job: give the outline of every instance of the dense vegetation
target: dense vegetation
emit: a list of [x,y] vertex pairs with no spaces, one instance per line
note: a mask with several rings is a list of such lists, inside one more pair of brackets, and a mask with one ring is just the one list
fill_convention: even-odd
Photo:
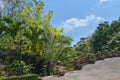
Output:
[[[22,66],[22,74],[27,75],[25,74],[32,73],[41,74],[44,67],[47,66],[47,71],[49,76],[51,72],[53,72],[56,62],[60,60],[61,61],[66,64],[67,62],[68,64],[73,61],[75,57],[83,55],[89,52],[90,53],[96,53],[97,51],[110,50],[116,50],[116,51],[120,50],[120,45],[118,44],[120,39],[120,19],[116,20],[111,23],[106,22],[100,23],[94,33],[89,37],[85,38],[81,38],[81,40],[73,47],[71,47],[71,45],[72,39],[68,36],[62,35],[63,29],[64,28],[58,29],[55,27],[51,26],[50,21],[51,18],[53,14],[51,10],[46,14],[45,15],[43,11],[43,7],[44,3],[39,0],[32,0],[28,1],[24,0],[3,0],[5,6],[4,10],[0,12],[0,60],[4,66],[5,67],[3,71],[0,71],[0,75],[5,76],[15,75],[19,75],[19,71],[21,64]],[[22,61],[20,61],[20,52],[22,52]],[[24,38],[21,44],[21,38],[23,38],[24,36]],[[69,68],[70,66],[65,65]]]
[[94,33],[90,36],[86,38],[81,38],[81,42],[80,40],[75,46],[77,51],[80,51],[84,53],[89,52],[96,53],[98,51],[102,51],[107,50],[111,51],[112,50],[119,51],[120,49],[120,44],[119,46],[120,40],[120,19],[116,20],[115,20],[110,23],[108,22],[104,22],[100,23]]
[[[64,28],[58,29],[54,27],[52,25],[51,27],[50,20],[52,16],[52,11],[50,11],[46,14],[47,15],[43,14],[43,2],[35,0],[28,2],[27,2],[23,0],[18,0],[18,2],[15,1],[17,0],[10,0],[8,1],[3,1],[7,4],[10,4],[5,6],[7,6],[7,8],[2,13],[1,11],[0,22],[0,55],[3,62],[2,63],[7,66],[6,67],[10,69],[11,72],[10,73],[14,75],[19,75],[20,64],[21,65],[22,63],[23,70],[23,74],[26,74],[31,72],[34,73],[40,74],[42,71],[43,66],[46,65],[50,67],[50,72],[52,71],[55,65],[58,60],[65,62],[70,61],[72,61],[76,55],[73,48],[70,47],[70,45],[72,40],[70,37],[62,35],[63,29]],[[26,40],[22,41],[22,45],[20,47],[21,41],[21,37],[24,37],[25,39]],[[22,52],[22,62],[18,61],[20,60],[20,52]],[[12,9],[15,9],[15,12],[14,10],[12,11]],[[10,8],[11,10],[9,13]],[[11,7],[8,6],[10,5]]]

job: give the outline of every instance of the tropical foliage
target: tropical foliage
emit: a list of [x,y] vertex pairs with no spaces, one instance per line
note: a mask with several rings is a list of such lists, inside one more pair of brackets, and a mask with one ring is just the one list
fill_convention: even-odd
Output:
[[[25,5],[22,10],[22,6],[19,10],[16,11],[16,15],[13,17],[8,16],[10,15],[2,16],[0,18],[0,35],[1,37],[0,42],[1,56],[3,56],[5,52],[6,54],[4,58],[3,57],[5,65],[9,65],[13,63],[15,60],[19,60],[20,45],[19,47],[21,40],[20,40],[22,33],[24,37],[26,40],[24,41],[28,43],[22,45],[22,49],[23,61],[27,64],[32,64],[33,68],[32,67],[31,71],[38,74],[42,72],[42,69],[45,64],[46,66],[48,62],[51,62],[53,67],[55,65],[57,60],[61,60],[66,62],[67,60],[65,57],[69,58],[69,60],[73,60],[72,58],[74,57],[75,53],[74,54],[72,53],[71,55],[70,50],[68,53],[68,48],[71,50],[70,48],[69,48],[72,40],[71,38],[62,34],[63,30],[63,28],[59,29],[50,25],[50,20],[52,16],[52,11],[50,11],[45,15],[43,15],[43,2],[38,1],[34,0],[31,5],[29,2],[27,4],[23,4]],[[21,1],[15,4],[22,3],[22,0],[19,0]],[[19,69],[17,68],[17,66],[14,71]],[[15,63],[16,65],[19,63]],[[18,8],[20,7],[15,6]],[[18,72],[20,71],[15,71]],[[18,44],[15,44],[16,43]]]
[[[89,51],[89,52],[96,53],[97,51],[110,50],[110,51],[113,50],[118,50],[116,51],[120,50],[120,45],[119,47],[120,39],[120,19],[116,20],[115,20],[110,23],[106,22],[104,22],[100,23],[95,31],[91,36],[86,38],[82,38],[82,40],[78,42],[79,43],[75,46],[76,50],[81,51],[83,53],[85,53]],[[84,41],[84,45],[83,43]],[[85,44],[86,43],[88,44]]]
[[[35,73],[39,74],[43,72],[43,68],[47,65],[47,67],[48,71],[52,72],[57,61],[59,60],[66,64],[66,63],[70,64],[69,63],[73,62],[75,57],[82,56],[86,55],[86,53],[95,53],[99,51],[108,50],[120,50],[120,44],[119,46],[120,40],[120,19],[112,21],[111,23],[105,22],[100,23],[94,33],[90,36],[85,38],[81,38],[81,40],[73,47],[71,47],[71,45],[72,39],[68,36],[63,35],[63,33],[64,29],[62,28],[59,29],[54,26],[53,27],[50,23],[51,17],[52,17],[54,12],[50,11],[46,14],[44,14],[43,9],[44,3],[39,0],[28,0],[30,1],[24,0],[1,0],[5,3],[4,5],[5,10],[0,11],[0,61],[2,58],[2,64],[6,65],[5,66],[7,76],[9,69],[12,71],[13,75],[19,75],[19,70],[20,64],[21,62],[23,70],[23,74],[34,73]],[[22,61],[18,61],[20,60],[20,52],[22,52]],[[25,38],[21,40],[21,37]],[[49,69],[50,66],[53,69]]]

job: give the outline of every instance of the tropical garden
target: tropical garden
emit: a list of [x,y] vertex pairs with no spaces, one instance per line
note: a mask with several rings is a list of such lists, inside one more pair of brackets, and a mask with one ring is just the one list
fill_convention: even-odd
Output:
[[[120,44],[119,46],[120,40],[120,19],[112,21],[112,22],[113,23],[105,22],[100,23],[94,33],[90,36],[86,38],[81,38],[81,40],[75,45],[73,47],[71,46],[72,38],[68,36],[63,35],[63,33],[64,29],[62,28],[59,29],[55,27],[50,24],[50,20],[53,15],[53,11],[47,11],[49,12],[45,15],[43,9],[44,3],[40,0],[33,0],[29,1],[25,0],[3,0],[5,7],[5,9],[1,10],[0,15],[0,77],[1,75],[0,80],[36,80],[38,75],[40,76],[47,75],[51,75],[56,74],[56,65],[61,65],[60,61],[65,68],[67,70],[72,70],[73,65],[71,65],[73,61],[74,61],[76,57],[86,56],[87,53],[95,54],[99,51],[105,51],[103,50],[112,51],[112,50],[119,51],[120,49]],[[82,60],[82,64],[86,61]]]

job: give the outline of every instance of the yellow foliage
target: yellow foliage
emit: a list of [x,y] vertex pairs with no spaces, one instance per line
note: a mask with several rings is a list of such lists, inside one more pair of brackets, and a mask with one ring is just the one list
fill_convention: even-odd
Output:
[[55,35],[58,39],[59,38],[61,34],[58,32],[56,32]]
[[37,26],[40,26],[41,24],[41,22],[39,21],[35,21],[35,25]]
[[29,23],[32,25],[36,24],[35,23],[35,20],[33,19],[29,19]]
[[17,13],[18,16],[22,17],[26,16],[26,14],[21,12],[22,13]]
[[54,27],[53,30],[56,34],[57,30],[56,27],[55,29]]
[[30,13],[30,9],[29,6],[25,6],[24,9],[24,14],[26,14],[26,15]]
[[41,25],[41,22],[39,21],[37,21],[33,19],[29,19],[29,24],[39,26]]
[[45,24],[48,24],[49,23],[51,18],[53,14],[52,11],[48,11],[50,12],[44,17]]
[[63,32],[64,29],[62,28],[58,31]]
[[59,38],[61,34],[60,34],[59,30],[58,30],[55,28],[53,28],[53,36],[54,34],[56,38]]
[[40,50],[40,56],[44,55],[43,54],[42,50]]
[[16,14],[21,17],[25,17],[26,15],[30,14],[30,7],[28,6],[24,6],[23,12],[21,11],[18,13]]
[[36,14],[39,14],[43,6],[43,3],[41,3],[37,5],[36,8]]

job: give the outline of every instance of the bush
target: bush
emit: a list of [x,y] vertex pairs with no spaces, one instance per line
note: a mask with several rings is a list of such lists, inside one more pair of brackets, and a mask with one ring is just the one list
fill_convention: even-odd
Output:
[[38,76],[35,74],[30,74],[26,75],[18,76],[4,77],[0,77],[0,80],[38,80]]
[[[12,63],[12,68],[15,75],[19,75],[20,73],[19,74],[20,70],[20,61],[16,60],[15,59]],[[24,75],[30,73],[31,69],[32,69],[32,65],[26,65],[25,62],[21,61],[22,67],[22,72]]]

